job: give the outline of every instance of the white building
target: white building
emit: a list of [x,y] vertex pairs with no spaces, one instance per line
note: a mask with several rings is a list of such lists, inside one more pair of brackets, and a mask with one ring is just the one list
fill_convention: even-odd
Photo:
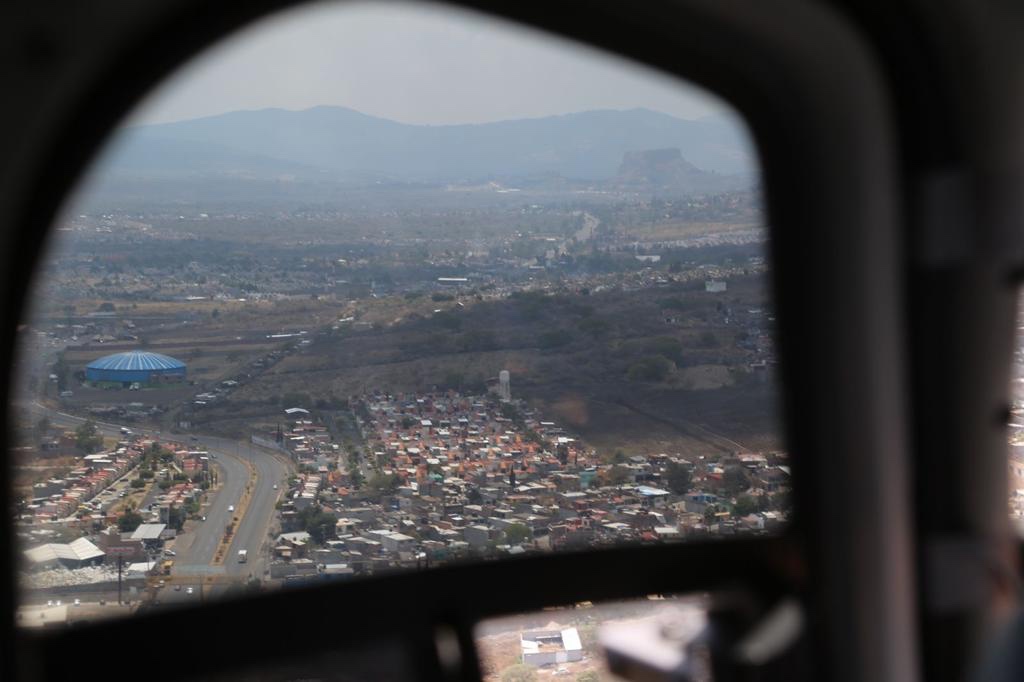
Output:
[[506,402],[511,401],[510,376],[510,372],[507,370],[501,370],[499,373],[499,397],[501,401]]
[[381,541],[385,551],[395,553],[402,551],[412,551],[415,546],[415,538],[399,533],[391,533],[383,535]]
[[102,563],[105,553],[85,537],[79,538],[68,544],[58,543],[50,543],[38,546],[23,552],[31,568],[38,569],[49,568],[59,565],[72,569]]
[[546,665],[577,661],[581,660],[583,656],[582,646],[580,638],[576,628],[569,628],[561,630],[537,630],[524,632],[521,636],[521,647],[523,663],[539,667]]

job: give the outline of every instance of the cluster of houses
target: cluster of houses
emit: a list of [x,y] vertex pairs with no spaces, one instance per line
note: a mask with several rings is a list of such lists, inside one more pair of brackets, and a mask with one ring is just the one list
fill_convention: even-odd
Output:
[[294,454],[300,464],[311,463],[316,456],[329,450],[337,451],[337,446],[332,443],[332,439],[327,427],[312,420],[308,410],[299,407],[285,408],[285,413],[290,421],[290,428],[283,435],[283,441],[288,450]]
[[24,507],[23,515],[36,522],[59,520],[72,516],[82,509],[93,510],[92,500],[115,481],[137,465],[143,453],[143,446],[139,444],[124,443],[112,452],[88,455],[63,478],[53,478],[33,485],[31,498]]
[[[726,456],[711,455],[691,461],[663,454],[603,457],[557,425],[519,403],[449,392],[417,395],[372,394],[354,401],[366,442],[365,463],[370,475],[358,486],[342,455],[322,454],[309,458],[314,465],[293,479],[280,512],[283,533],[276,539],[272,578],[370,573],[397,567],[420,567],[467,557],[635,542],[663,542],[691,536],[770,532],[786,521],[789,470],[784,453],[737,453]],[[669,471],[683,468],[689,473],[690,486],[673,491]],[[318,543],[307,525],[311,518],[331,526]]]
[[132,531],[122,532],[114,525],[90,536],[82,536],[68,543],[50,542],[39,544],[23,551],[25,569],[36,572],[56,568],[73,569],[115,563],[119,558],[123,563],[123,571],[127,571],[129,576],[142,575],[154,569],[157,564],[155,558],[161,554],[165,542],[175,537],[176,532],[163,523],[143,523]]
[[[162,547],[163,541],[174,536],[174,530],[167,527],[171,509],[182,507],[196,499],[202,490],[190,479],[199,479],[198,473],[209,471],[209,458],[207,452],[191,450],[179,443],[157,443],[151,439],[137,438],[120,442],[113,451],[86,455],[80,458],[80,464],[62,478],[54,478],[34,484],[30,500],[25,500],[19,520],[33,530],[27,533],[33,546],[24,552],[30,570],[43,570],[58,566],[72,569],[109,562],[108,548],[117,547],[116,555],[128,561],[141,562],[147,560],[147,554]],[[152,502],[139,511],[149,514],[148,522],[127,533],[119,532],[116,525],[121,512],[112,512],[115,502],[128,494],[127,490],[118,491],[111,485],[145,463],[146,454],[155,452],[155,444],[161,453],[170,453],[171,457],[149,480],[154,487],[161,479],[168,482],[151,490],[145,497]],[[58,533],[51,528],[81,528],[86,534],[99,527],[105,530],[79,537],[70,543],[45,542],[36,545],[31,540],[48,540]],[[173,473],[185,474],[188,480],[173,481]]]
[[279,425],[276,429],[251,434],[252,443],[285,452],[301,467],[318,466],[327,471],[325,464],[340,452],[340,447],[333,440],[328,427],[312,418],[309,410],[299,407],[291,407],[284,410],[286,423]]

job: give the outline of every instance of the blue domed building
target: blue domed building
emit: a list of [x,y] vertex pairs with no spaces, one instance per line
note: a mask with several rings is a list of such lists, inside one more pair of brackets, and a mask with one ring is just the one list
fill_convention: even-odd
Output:
[[134,383],[145,384],[175,383],[184,381],[186,377],[186,365],[177,359],[161,354],[143,351],[130,351],[102,357],[86,365],[86,381],[98,383],[120,383],[127,386]]

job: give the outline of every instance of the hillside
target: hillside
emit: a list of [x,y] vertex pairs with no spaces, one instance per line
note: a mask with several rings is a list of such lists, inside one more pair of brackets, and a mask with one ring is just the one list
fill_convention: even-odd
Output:
[[[609,292],[586,296],[518,293],[505,300],[489,301],[426,315],[411,313],[389,324],[382,320],[363,332],[341,329],[316,337],[306,351],[290,356],[236,392],[229,402],[194,416],[209,427],[255,412],[273,413],[281,396],[303,394],[315,398],[347,396],[375,391],[422,392],[444,387],[479,394],[502,367],[513,372],[513,392],[559,420],[603,451],[624,448],[642,452],[676,451],[696,456],[712,450],[778,447],[774,387],[746,371],[752,354],[739,343],[746,335],[745,311],[764,301],[758,276],[734,277],[725,299],[704,292],[701,283],[677,284],[657,291]],[[670,305],[678,322],[666,325],[662,311]],[[722,305],[736,309],[727,324]]]
[[[617,188],[646,192],[670,193],[682,188],[695,192],[719,192],[725,189],[740,189],[744,183],[735,176],[722,176],[704,171],[685,159],[678,148],[626,151],[616,177],[610,183]],[[735,184],[728,184],[735,179]]]
[[644,149],[677,148],[694,167],[716,174],[748,174],[754,169],[750,149],[736,121],[722,116],[688,121],[646,109],[585,111],[566,115],[469,125],[426,126],[405,124],[364,114],[347,108],[322,106],[300,111],[273,109],[232,112],[212,117],[125,129],[100,162],[101,171],[108,174],[170,176],[192,173],[214,173],[265,178],[286,175],[306,178],[357,181],[463,182],[484,179],[553,175],[580,181],[596,181],[614,178],[626,153]]

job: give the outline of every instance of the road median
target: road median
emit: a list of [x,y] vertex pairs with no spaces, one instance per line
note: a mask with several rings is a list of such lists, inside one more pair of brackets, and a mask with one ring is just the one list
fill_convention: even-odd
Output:
[[232,542],[237,533],[246,513],[254,491],[258,482],[258,476],[256,468],[251,461],[241,458],[237,458],[244,463],[249,473],[248,480],[231,520],[226,527],[216,551],[211,565],[223,565],[227,559],[227,555]]

